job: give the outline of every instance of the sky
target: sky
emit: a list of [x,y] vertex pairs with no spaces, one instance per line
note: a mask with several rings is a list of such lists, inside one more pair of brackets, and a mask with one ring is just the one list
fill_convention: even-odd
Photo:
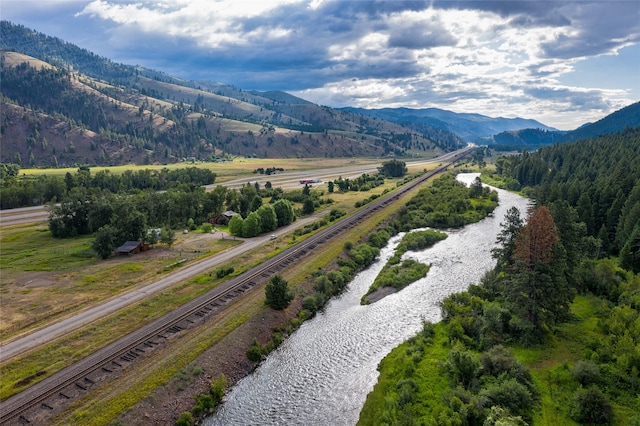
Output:
[[334,107],[390,108],[435,108],[500,117],[531,118],[558,129],[569,130],[599,119],[640,99],[640,0],[560,1],[541,0],[531,1],[436,0],[426,1],[237,0],[94,0],[0,0],[0,18],[77,45],[116,62],[143,66],[186,79],[215,81],[247,90],[282,90],[318,104]]

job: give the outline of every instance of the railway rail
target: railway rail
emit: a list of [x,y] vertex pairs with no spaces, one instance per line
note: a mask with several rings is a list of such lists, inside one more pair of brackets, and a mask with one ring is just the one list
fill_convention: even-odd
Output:
[[406,184],[396,191],[388,194],[368,204],[353,214],[308,238],[289,249],[275,256],[252,269],[224,283],[205,294],[189,302],[73,364],[0,403],[0,424],[4,425],[39,424],[79,396],[84,394],[94,385],[108,380],[111,375],[116,374],[145,354],[162,345],[185,329],[204,323],[210,317],[223,310],[230,301],[254,288],[299,259],[305,256],[321,245],[354,226],[373,213],[396,201],[403,195],[433,176],[443,171],[469,153],[469,149],[448,162]]

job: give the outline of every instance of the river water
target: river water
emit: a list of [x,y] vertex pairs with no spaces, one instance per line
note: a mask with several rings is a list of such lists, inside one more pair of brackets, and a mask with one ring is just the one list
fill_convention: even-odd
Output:
[[[494,266],[490,251],[494,244],[506,211],[515,205],[524,217],[528,204],[525,198],[498,189],[500,203],[493,216],[459,230],[450,230],[448,238],[421,252],[412,252],[405,254],[432,266],[427,276],[402,290],[368,306],[361,306],[360,301],[400,240],[401,234],[392,238],[373,265],[356,276],[342,295],[329,302],[323,311],[305,323],[262,363],[254,373],[240,381],[225,398],[225,402],[214,415],[206,419],[204,425],[356,425],[367,394],[373,389],[378,377],[377,365],[392,349],[420,331],[423,319],[436,322],[441,318],[438,302],[451,293],[463,291],[472,283],[477,283],[483,274]],[[470,183],[478,174],[461,174],[457,179]]]

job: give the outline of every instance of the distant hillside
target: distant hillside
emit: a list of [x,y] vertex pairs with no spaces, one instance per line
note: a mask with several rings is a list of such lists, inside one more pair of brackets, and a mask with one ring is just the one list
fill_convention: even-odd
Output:
[[594,123],[584,125],[575,130],[568,133],[561,138],[558,142],[568,142],[595,137],[602,135],[609,134],[621,131],[628,127],[632,128],[640,126],[640,102],[636,102],[609,115]]
[[60,166],[82,164],[168,163],[191,159],[210,160],[228,155],[276,158],[297,157],[405,156],[438,154],[460,148],[465,144],[452,134],[441,130],[412,125],[408,126],[320,106],[283,92],[245,91],[222,83],[186,81],[155,71],[116,63],[56,38],[47,36],[5,21],[0,21],[2,101],[1,106],[2,132],[0,136],[2,162],[17,162],[23,166]]
[[640,126],[640,102],[628,106],[609,115],[594,123],[584,124],[577,129],[569,132],[559,131],[550,131],[542,129],[525,129],[513,131],[508,131],[479,139],[477,143],[490,146],[497,150],[508,151],[533,150],[543,146],[580,140],[623,131],[626,128],[632,128]]
[[551,131],[540,129],[521,129],[523,130],[508,131],[500,133],[496,135],[480,139],[478,142],[484,145],[488,145],[492,148],[501,151],[520,151],[524,149],[529,150],[533,150],[539,147],[553,144],[559,141],[566,132],[560,131]]
[[519,118],[493,118],[478,114],[460,113],[434,108],[419,109],[399,108],[367,109],[346,107],[341,110],[353,112],[403,124],[407,123],[428,125],[454,133],[464,140],[470,142],[475,142],[482,137],[491,136],[503,132],[531,128],[537,128],[550,131],[556,130],[535,120]]

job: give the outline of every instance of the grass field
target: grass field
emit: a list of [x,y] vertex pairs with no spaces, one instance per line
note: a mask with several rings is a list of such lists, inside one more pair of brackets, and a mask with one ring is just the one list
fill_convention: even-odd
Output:
[[[163,165],[133,165],[111,166],[95,166],[90,169],[93,173],[103,170],[107,170],[115,174],[121,174],[127,170],[135,171],[140,170],[159,170],[163,168],[174,169],[189,167],[197,167],[209,169],[216,173],[216,183],[245,176],[251,176],[257,168],[280,167],[288,171],[301,171],[317,169],[320,164],[325,168],[362,164],[380,163],[381,159],[369,158],[327,158],[317,159],[313,158],[297,159],[265,159],[236,157],[232,161],[218,162],[186,162]],[[53,175],[64,176],[67,172],[75,173],[78,168],[26,168],[20,170],[20,174],[29,176],[46,175]]]
[[46,225],[38,224],[3,228],[0,240],[0,269],[2,276],[0,287],[3,303],[0,315],[0,339],[4,340],[124,292],[149,283],[169,270],[165,267],[182,259],[196,259],[212,255],[240,243],[230,239],[221,239],[209,234],[196,233],[178,234],[178,239],[172,248],[158,247],[135,256],[113,257],[107,260],[100,260],[91,249],[92,236],[84,236],[67,239],[57,239],[52,237]]

